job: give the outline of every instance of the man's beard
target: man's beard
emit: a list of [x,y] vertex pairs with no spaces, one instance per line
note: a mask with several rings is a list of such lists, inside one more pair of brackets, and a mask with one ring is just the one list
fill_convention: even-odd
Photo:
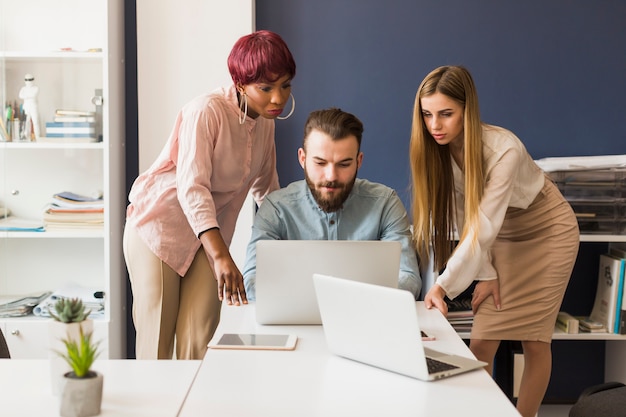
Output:
[[[349,183],[343,184],[335,181],[322,183],[316,185],[312,182],[305,169],[305,178],[313,197],[320,208],[325,212],[335,212],[342,208],[343,204],[349,196],[356,180],[356,171],[355,175]],[[326,187],[341,188],[340,192],[329,197],[325,197],[317,187]]]

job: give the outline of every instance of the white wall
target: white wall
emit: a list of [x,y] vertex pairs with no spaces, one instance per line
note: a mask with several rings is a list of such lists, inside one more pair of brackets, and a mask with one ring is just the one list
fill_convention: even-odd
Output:
[[[139,154],[139,172],[146,170],[160,152],[170,132],[178,110],[192,98],[232,82],[226,64],[228,54],[238,38],[254,30],[254,0],[137,0],[137,58]],[[242,210],[230,251],[241,269],[252,220],[252,205],[250,201]]]

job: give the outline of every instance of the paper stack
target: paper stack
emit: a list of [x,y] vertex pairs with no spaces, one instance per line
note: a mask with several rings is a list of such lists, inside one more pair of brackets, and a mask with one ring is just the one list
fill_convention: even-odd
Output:
[[102,197],[89,197],[66,191],[54,195],[52,201],[44,213],[43,218],[47,230],[58,228],[79,228],[83,229],[88,228],[102,228],[104,221],[104,201]]
[[448,311],[447,318],[452,327],[458,332],[469,332],[472,328],[474,315],[473,314],[471,304],[471,296],[467,298],[464,294],[453,300],[446,300],[448,307]]

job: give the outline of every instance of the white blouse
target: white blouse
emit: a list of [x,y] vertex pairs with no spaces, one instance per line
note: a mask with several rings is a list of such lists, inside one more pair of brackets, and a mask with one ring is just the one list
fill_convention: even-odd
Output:
[[[457,246],[443,272],[436,281],[446,292],[447,296],[452,299],[459,295],[475,280],[492,280],[497,278],[497,273],[491,262],[491,247],[499,232],[509,207],[527,209],[544,186],[545,175],[532,159],[522,142],[511,132],[503,128],[484,124],[483,129],[483,152],[486,180],[483,196],[479,208],[479,223],[478,238],[473,248],[471,243],[477,231],[471,231]],[[464,209],[464,173],[453,160],[453,165],[456,199],[456,224],[458,232],[463,229]]]

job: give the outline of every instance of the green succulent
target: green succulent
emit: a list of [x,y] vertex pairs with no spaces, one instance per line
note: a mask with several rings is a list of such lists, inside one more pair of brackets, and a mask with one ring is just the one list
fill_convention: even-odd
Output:
[[80,298],[59,298],[54,305],[54,309],[56,313],[51,310],[49,312],[51,317],[60,322],[66,323],[83,322],[89,315],[92,310],[86,310],[85,306]]
[[73,374],[79,378],[89,377],[91,374],[91,366],[99,355],[99,346],[100,342],[92,342],[92,332],[86,333],[85,335],[81,325],[80,330],[79,341],[68,338],[62,340],[66,348],[66,352],[55,352],[67,362],[72,369]]

